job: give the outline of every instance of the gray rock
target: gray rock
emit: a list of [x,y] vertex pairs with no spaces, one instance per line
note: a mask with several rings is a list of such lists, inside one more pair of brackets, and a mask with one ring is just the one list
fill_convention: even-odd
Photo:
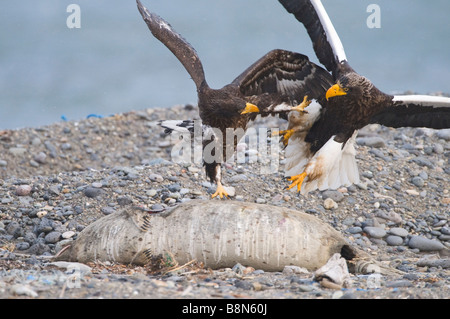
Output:
[[399,227],[393,227],[387,232],[390,234],[396,236],[402,237],[406,237],[408,235],[408,231],[406,229]]
[[245,181],[249,178],[244,174],[238,174],[233,176],[229,179],[231,183],[235,183],[243,181]]
[[49,233],[45,236],[45,242],[49,244],[54,244],[58,242],[61,236],[61,233],[57,231],[53,231]]
[[384,161],[389,162],[393,160],[388,156],[387,156],[379,149],[378,149],[373,148],[369,150],[369,154],[370,153],[374,155],[379,158],[383,159]]
[[180,184],[175,183],[177,184],[172,184],[168,186],[169,191],[172,192],[179,192],[181,188]]
[[125,196],[121,196],[117,198],[117,201],[120,206],[124,206],[129,205],[132,203],[132,199],[129,197]]
[[59,185],[54,185],[50,186],[48,190],[49,190],[49,192],[53,195],[59,195],[61,191],[61,186]]
[[250,290],[254,289],[252,282],[244,280],[236,280],[234,284],[236,288],[238,288],[246,290]]
[[449,269],[450,267],[450,259],[448,258],[443,259],[435,257],[434,255],[430,255],[422,258],[418,261],[417,262],[417,266],[422,267],[440,267],[445,269]]
[[154,182],[160,182],[164,181],[164,179],[161,175],[152,173],[151,175],[150,173],[149,179]]
[[111,214],[115,212],[115,209],[112,207],[106,206],[101,208],[101,212],[106,215],[107,215]]
[[22,147],[13,147],[9,149],[9,151],[12,155],[17,156],[23,156],[27,151],[28,150]]
[[61,145],[61,149],[65,151],[73,149],[72,148],[72,147],[70,143],[64,143]]
[[336,202],[340,202],[344,199],[344,195],[340,192],[335,190],[327,190],[323,192],[322,193],[322,197],[324,200],[328,198],[330,198]]
[[424,186],[425,182],[424,181],[421,177],[417,176],[415,177],[413,177],[411,181],[414,185],[420,188]]
[[372,136],[374,137],[365,137],[357,138],[356,141],[357,144],[370,147],[381,148],[386,146],[385,142],[383,138],[376,136]]
[[433,224],[433,227],[439,227],[443,226],[448,222],[445,220],[441,220]]
[[411,160],[417,164],[417,165],[421,166],[425,166],[431,169],[435,167],[434,166],[432,162],[427,158],[425,157],[419,157],[421,156],[414,158]]
[[394,281],[390,281],[386,282],[385,286],[389,288],[395,288],[410,287],[414,286],[412,282],[408,280],[398,280]]
[[446,235],[450,235],[450,227],[444,226],[446,227],[442,227],[440,231],[441,231],[442,234]]
[[436,142],[433,146],[433,150],[436,154],[440,154],[444,153],[444,148],[441,144],[437,143]]
[[388,245],[393,246],[399,246],[403,244],[403,238],[399,236],[391,235],[389,235],[385,240]]
[[446,141],[450,141],[450,129],[441,129],[436,132],[436,137],[440,139],[442,139]]
[[27,250],[30,246],[31,245],[27,242],[20,242],[16,244],[15,247],[18,250]]
[[84,190],[84,194],[86,197],[93,198],[94,198],[98,196],[102,193],[102,189],[93,187],[88,187]]
[[173,163],[169,161],[162,158],[158,158],[148,161],[143,161],[143,164],[150,165],[148,166],[163,165],[172,165]]
[[16,189],[16,194],[19,196],[27,196],[31,193],[32,187],[29,185],[19,185]]
[[23,236],[23,230],[21,226],[18,222],[14,221],[7,225],[5,229],[8,234],[11,235],[16,238],[19,237]]
[[43,152],[41,152],[37,154],[33,157],[34,161],[35,161],[40,164],[45,164],[46,162],[47,155]]
[[355,234],[362,232],[362,228],[361,227],[357,227],[357,226],[355,227],[350,227],[346,229],[348,230],[346,230],[348,233]]
[[385,235],[386,237],[386,230],[382,229],[384,228],[368,226],[366,227],[364,227],[364,232],[366,232],[370,237],[377,238],[383,238]]
[[55,146],[49,141],[45,141],[44,144],[47,149],[50,153],[50,157],[55,158],[57,157],[57,150]]
[[286,275],[301,274],[307,274],[310,272],[305,268],[297,266],[285,266],[283,269],[282,273]]
[[421,236],[415,235],[410,238],[410,239],[408,243],[409,248],[418,249],[421,251],[438,251],[444,249],[444,245],[438,241],[429,239]]

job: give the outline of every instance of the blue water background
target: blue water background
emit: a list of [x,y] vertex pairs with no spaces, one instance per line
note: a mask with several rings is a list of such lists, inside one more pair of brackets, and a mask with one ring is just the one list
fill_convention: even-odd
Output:
[[[19,1],[3,1],[0,13],[0,130],[24,127],[34,127],[60,121],[62,116],[69,120],[79,120],[91,114],[106,116],[127,111],[197,102],[195,87],[187,72],[170,52],[152,36],[138,13],[134,0],[107,1],[103,0],[23,0]],[[388,93],[397,93],[409,90],[423,94],[434,92],[450,92],[450,0],[420,1],[416,0],[322,0],[344,45],[348,59],[355,70],[371,79],[379,88]],[[303,26],[275,0],[142,0],[143,4],[164,18],[196,48],[204,65],[207,80],[211,87],[219,88],[230,82],[252,63],[270,50],[277,48],[288,49],[308,55],[312,61],[317,62],[310,40]],[[81,29],[69,29],[65,22],[70,13],[65,11],[72,2],[81,7]],[[370,14],[366,10],[371,2],[379,5],[381,12],[381,29],[370,29],[365,22]]]

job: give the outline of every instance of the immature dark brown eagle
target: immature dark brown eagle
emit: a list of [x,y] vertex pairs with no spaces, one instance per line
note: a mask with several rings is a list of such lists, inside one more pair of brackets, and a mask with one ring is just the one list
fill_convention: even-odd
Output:
[[320,0],[280,0],[278,1],[304,25],[312,41],[315,52],[319,60],[332,75],[333,85],[325,90],[306,108],[307,114],[299,114],[293,111],[289,116],[288,136],[290,136],[286,150],[286,176],[291,176],[292,185],[288,186],[304,193],[317,189],[322,190],[330,188],[334,189],[343,185],[347,186],[360,180],[355,159],[354,141],[358,130],[370,123],[377,123],[392,127],[427,127],[437,129],[450,128],[450,98],[421,95],[391,95],[383,93],[373,85],[371,81],[355,72],[349,65],[341,42]]
[[[220,89],[212,89],[207,84],[202,64],[194,48],[164,20],[155,14],[150,12],[137,0],[138,9],[151,32],[160,41],[178,58],[192,78],[197,88],[199,113],[203,123],[201,133],[208,136],[203,141],[203,160],[207,177],[213,182],[217,183],[217,190],[211,197],[221,197],[228,196],[221,182],[221,163],[226,161],[233,152],[227,152],[227,147],[234,150],[238,141],[234,139],[229,143],[225,140],[227,128],[246,130],[248,122],[257,116],[256,112],[262,115],[287,112],[294,108],[301,112],[307,103],[300,103],[306,95],[312,98],[319,98],[324,90],[332,84],[332,79],[329,73],[308,60],[306,56],[296,53],[283,50],[272,50],[249,67],[231,83]],[[194,133],[194,121],[162,121],[161,126],[165,127],[167,132],[177,131]],[[215,155],[207,157],[205,151],[212,142],[222,146],[223,152],[221,159]]]

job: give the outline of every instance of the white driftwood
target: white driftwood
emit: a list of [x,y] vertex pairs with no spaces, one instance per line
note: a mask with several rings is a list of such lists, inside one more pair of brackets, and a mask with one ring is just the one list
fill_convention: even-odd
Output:
[[152,214],[136,208],[129,208],[102,218],[86,227],[79,235],[75,243],[58,257],[59,260],[86,262],[98,260],[125,263],[146,264],[151,256],[170,252],[180,265],[194,259],[213,269],[233,266],[237,263],[268,271],[279,271],[289,264],[314,270],[324,265],[333,254],[339,253],[346,244],[345,239],[333,228],[313,216],[286,208],[260,204],[232,201],[192,200],[164,213]]

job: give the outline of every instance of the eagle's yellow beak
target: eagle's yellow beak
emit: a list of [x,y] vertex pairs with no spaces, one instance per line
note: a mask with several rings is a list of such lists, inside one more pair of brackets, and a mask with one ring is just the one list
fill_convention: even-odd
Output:
[[327,100],[332,97],[338,96],[345,95],[347,94],[345,90],[338,84],[335,84],[327,90],[326,94],[326,98]]
[[259,112],[259,108],[255,105],[250,103],[246,103],[246,108],[240,113],[242,114],[253,113],[257,113]]

